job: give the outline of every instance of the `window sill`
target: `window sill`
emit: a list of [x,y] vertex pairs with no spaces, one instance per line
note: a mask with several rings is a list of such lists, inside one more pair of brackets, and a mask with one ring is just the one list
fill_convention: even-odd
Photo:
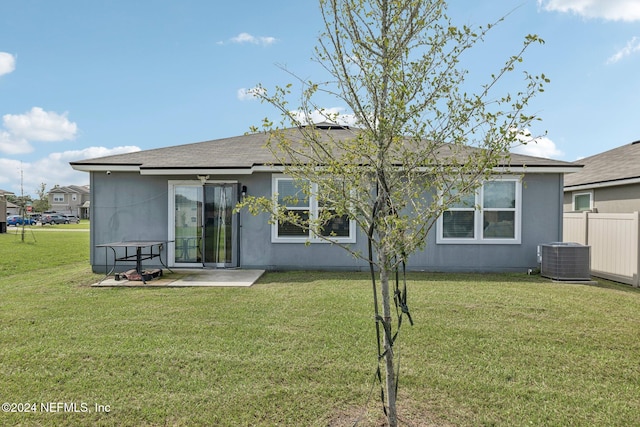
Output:
[[516,245],[521,244],[521,239],[449,239],[439,238],[436,240],[436,244],[451,245],[512,245]]
[[307,237],[301,238],[282,238],[274,237],[271,239],[271,243],[284,243],[288,244],[292,243],[299,244],[329,244],[333,243],[340,244],[351,244],[356,243],[356,239],[349,237],[342,238],[338,238],[318,239],[320,238],[311,239]]

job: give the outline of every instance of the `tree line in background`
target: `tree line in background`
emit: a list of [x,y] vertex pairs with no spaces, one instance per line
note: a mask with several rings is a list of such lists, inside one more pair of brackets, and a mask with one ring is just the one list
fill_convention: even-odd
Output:
[[48,194],[45,183],[41,183],[36,191],[38,198],[34,199],[29,195],[11,195],[9,194],[5,195],[7,202],[13,203],[19,207],[21,215],[25,215],[28,211],[28,207],[31,207],[31,212],[47,212],[51,207],[48,198]]

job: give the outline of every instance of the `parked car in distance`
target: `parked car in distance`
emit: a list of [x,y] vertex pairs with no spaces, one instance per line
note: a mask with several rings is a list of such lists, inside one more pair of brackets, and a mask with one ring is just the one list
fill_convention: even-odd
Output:
[[69,221],[71,223],[80,223],[80,219],[78,216],[70,214],[63,214],[62,216],[66,217]]
[[69,219],[64,216],[57,214],[43,214],[41,218],[41,222],[43,225],[46,224],[51,224],[49,225],[58,224],[68,224],[70,223]]
[[23,218],[22,216],[18,215],[11,215],[7,217],[7,225],[12,225],[16,226],[25,224],[26,225],[32,225],[36,223],[36,221],[31,218]]

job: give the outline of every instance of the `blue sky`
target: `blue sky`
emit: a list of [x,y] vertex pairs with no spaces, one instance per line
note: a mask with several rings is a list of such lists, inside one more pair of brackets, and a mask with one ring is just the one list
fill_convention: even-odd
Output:
[[[310,60],[322,25],[316,0],[266,2],[250,0],[216,2],[208,0],[121,0],[99,1],[71,0],[23,0],[2,2],[0,6],[0,189],[21,194],[21,175],[25,194],[34,195],[41,182],[47,186],[88,184],[88,174],[71,170],[68,162],[105,155],[189,143],[244,134],[265,117],[279,119],[277,111],[246,94],[260,82],[266,89],[296,81],[282,67],[306,79],[322,79],[320,68]],[[529,108],[543,119],[529,131],[544,138],[515,151],[569,161],[596,154],[640,139],[640,0],[450,0],[449,13],[456,23],[482,25],[510,13],[473,56],[480,71],[497,67],[517,49],[526,34],[536,33],[547,42],[526,53],[523,69],[547,75],[552,81]],[[344,104],[327,98],[324,107],[347,113]]]

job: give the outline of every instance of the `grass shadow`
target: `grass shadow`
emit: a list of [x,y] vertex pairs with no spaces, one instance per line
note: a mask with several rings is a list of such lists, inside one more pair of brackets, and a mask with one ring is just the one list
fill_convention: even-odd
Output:
[[[440,272],[408,271],[405,278],[409,281],[434,282],[471,282],[493,283],[516,282],[529,284],[533,283],[580,286],[588,286],[635,294],[640,293],[640,288],[636,288],[629,285],[594,277],[592,282],[555,282],[538,274],[514,273],[488,273],[476,272],[462,273]],[[255,284],[305,283],[312,283],[319,280],[362,281],[370,281],[370,273],[365,271],[352,271],[297,270],[293,271],[267,271]],[[398,276],[402,282],[402,273]],[[380,275],[376,274],[377,281]]]
[[[514,281],[531,282],[544,282],[549,281],[537,275],[529,275],[521,273],[461,273],[439,272],[407,271],[406,276],[406,280],[428,281],[435,282],[471,282],[475,281],[490,282],[510,282]],[[283,283],[312,283],[318,280],[328,280],[355,281],[370,280],[370,273],[366,271],[336,271],[314,270],[297,270],[293,271],[268,271],[255,283],[260,284]],[[402,272],[399,272],[399,279],[403,280]],[[376,280],[379,280],[379,276],[376,272]],[[390,279],[395,280],[395,273]]]

